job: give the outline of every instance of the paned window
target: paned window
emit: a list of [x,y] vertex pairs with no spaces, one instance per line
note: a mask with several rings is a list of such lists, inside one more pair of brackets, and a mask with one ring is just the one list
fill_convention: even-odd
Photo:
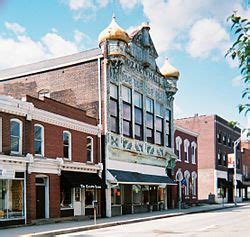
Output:
[[110,111],[110,128],[112,132],[119,133],[119,121],[118,104],[118,87],[116,85],[112,84],[110,84],[110,103],[109,107]]
[[163,120],[164,122],[163,117],[164,115],[163,110],[163,106],[161,104],[157,103],[156,104],[156,123],[155,121],[156,127],[156,132],[155,143],[159,145],[163,145]]
[[146,98],[146,138],[147,142],[154,143],[154,111],[154,103],[152,99],[148,98]]
[[132,113],[131,96],[131,89],[127,87],[123,86],[122,87],[122,91],[123,109],[123,135],[126,136],[131,137],[132,135]]
[[142,94],[138,93],[139,92],[134,92],[134,107],[135,125],[135,139],[142,140],[143,140],[143,107]]
[[22,152],[22,122],[20,120],[16,119],[11,119],[10,123],[11,129],[10,128],[11,132],[11,153],[17,154],[21,154]]
[[37,123],[34,127],[34,151],[35,155],[44,156],[44,127],[42,125],[38,124]]
[[171,112],[168,108],[165,112],[165,128],[166,126],[165,133],[165,144],[167,147],[171,147]]
[[93,138],[89,136],[88,138],[87,136],[87,161],[89,162],[93,162]]
[[63,157],[67,159],[71,159],[71,133],[67,131],[64,131],[63,134]]

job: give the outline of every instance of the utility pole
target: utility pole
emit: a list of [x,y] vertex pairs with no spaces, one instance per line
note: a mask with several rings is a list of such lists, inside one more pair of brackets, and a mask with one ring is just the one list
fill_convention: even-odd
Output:
[[234,203],[236,207],[237,205],[237,176],[236,178],[237,174],[237,147],[239,144],[241,140],[241,135],[234,143],[234,179],[233,184],[234,182]]

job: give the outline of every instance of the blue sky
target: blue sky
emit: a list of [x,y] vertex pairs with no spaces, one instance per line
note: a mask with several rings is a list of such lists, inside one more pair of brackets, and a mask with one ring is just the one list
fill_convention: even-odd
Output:
[[110,22],[113,11],[120,26],[129,31],[144,22],[150,22],[152,37],[159,54],[158,64],[160,68],[167,56],[171,63],[179,69],[181,74],[178,84],[179,91],[176,96],[175,105],[175,111],[176,117],[187,117],[196,114],[218,114],[226,119],[238,121],[243,125],[247,125],[247,118],[237,113],[237,106],[241,101],[240,95],[242,88],[236,63],[225,59],[224,54],[233,41],[233,37],[230,33],[230,27],[226,21],[227,16],[231,14],[233,10],[237,10],[241,15],[250,18],[250,5],[249,0],[137,0],[15,0],[0,0],[0,69],[73,53],[87,49],[98,47],[98,35]]

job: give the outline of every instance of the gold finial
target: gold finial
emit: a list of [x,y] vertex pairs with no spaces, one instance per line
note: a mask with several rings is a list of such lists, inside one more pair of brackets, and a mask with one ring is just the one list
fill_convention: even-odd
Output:
[[179,71],[178,69],[171,65],[167,57],[166,58],[165,62],[164,64],[160,70],[162,74],[165,78],[169,78],[169,77],[178,79],[180,75]]

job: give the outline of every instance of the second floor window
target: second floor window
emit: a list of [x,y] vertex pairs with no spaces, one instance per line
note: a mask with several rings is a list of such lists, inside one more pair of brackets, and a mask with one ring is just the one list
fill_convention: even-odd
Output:
[[152,143],[154,143],[154,111],[154,103],[152,99],[148,98],[146,98],[146,141]]
[[139,92],[134,92],[134,107],[135,125],[135,139],[142,140],[143,140],[143,111],[142,94],[138,93]]
[[45,156],[44,155],[44,127],[42,125],[36,124],[34,127],[34,151],[35,155]]
[[161,104],[157,103],[156,104],[156,132],[155,143],[159,145],[163,145],[163,106]]
[[191,145],[191,150],[192,160],[192,164],[196,164],[196,148],[197,146],[195,142],[192,142]]
[[87,137],[87,148],[86,146],[87,150],[87,162],[93,162],[93,138],[91,137]]
[[221,143],[222,139],[222,136],[220,132],[218,133],[217,134],[217,139],[218,143]]
[[165,124],[166,128],[165,132],[166,130],[165,139],[165,144],[167,147],[171,147],[171,112],[168,108],[165,113],[166,113],[165,116]]
[[131,99],[132,101],[131,94],[131,89],[127,87],[123,86],[122,85],[122,90],[123,112],[123,135],[126,136],[131,137],[132,135],[132,110]]
[[118,103],[118,87],[115,85],[114,84],[110,84],[110,128],[112,132],[118,133],[119,131],[119,120]]
[[188,140],[186,139],[185,138],[184,145],[184,150],[185,162],[189,162],[189,148],[190,144]]
[[71,133],[67,131],[64,131],[63,134],[63,157],[67,159],[71,159]]
[[10,123],[11,137],[11,153],[18,154],[22,154],[22,122],[20,120],[16,119],[11,119]]
[[176,149],[176,154],[178,158],[176,159],[181,160],[181,148],[182,140],[179,136],[177,137],[176,138],[176,147],[175,151]]

